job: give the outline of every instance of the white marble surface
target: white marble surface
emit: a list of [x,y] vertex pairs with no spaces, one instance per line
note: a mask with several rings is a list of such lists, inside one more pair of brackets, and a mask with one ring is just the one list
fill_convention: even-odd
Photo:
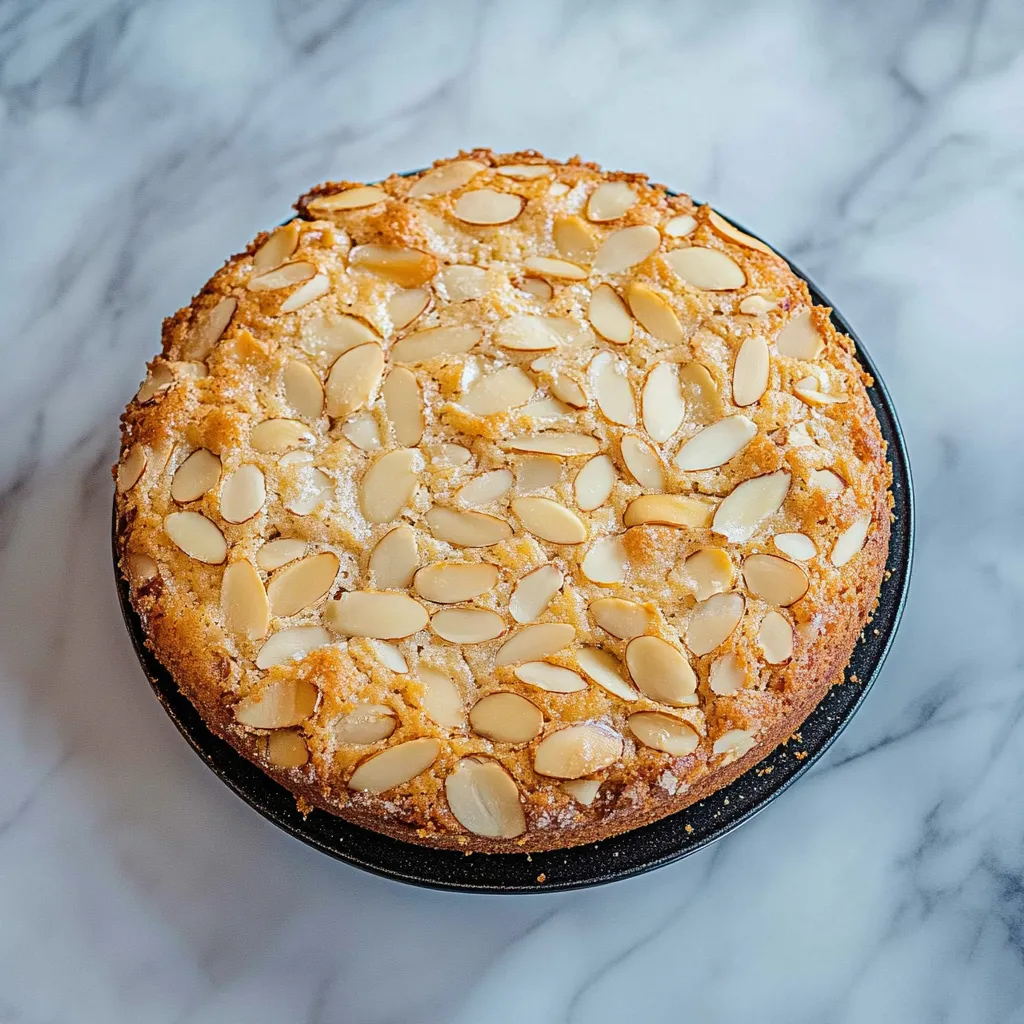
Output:
[[[0,1022],[122,1022],[464,1022],[775,1021],[996,1023],[1024,1019],[1024,580],[1020,296],[1024,254],[1024,11],[1019,0],[728,3],[444,2],[9,0],[0,3],[0,333]],[[281,216],[300,189],[327,176],[372,178],[471,145],[537,148],[639,170],[708,198],[770,238],[812,271],[868,342],[896,397],[914,459],[920,512],[916,582],[903,630],[873,696],[826,759],[767,812],[716,847],[656,873],[599,890],[530,898],[462,897],[403,888],[333,862],[276,831],[230,793],[186,747],[149,693],[118,619],[106,536],[118,416],[158,343],[159,320],[185,302],[226,254]]]

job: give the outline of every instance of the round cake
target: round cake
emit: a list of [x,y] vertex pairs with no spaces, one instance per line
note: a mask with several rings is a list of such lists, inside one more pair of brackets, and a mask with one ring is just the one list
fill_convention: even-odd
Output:
[[122,418],[122,454],[116,470],[117,548],[149,646],[212,730],[294,793],[303,812],[316,808],[408,842],[469,851],[539,851],[598,840],[673,813],[721,788],[788,738],[842,674],[878,595],[888,548],[891,468],[853,348],[781,257],[710,209],[633,173],[605,172],[594,164],[478,150],[375,184],[330,182],[300,198],[297,216],[227,261],[189,306],[164,322],[162,351]]

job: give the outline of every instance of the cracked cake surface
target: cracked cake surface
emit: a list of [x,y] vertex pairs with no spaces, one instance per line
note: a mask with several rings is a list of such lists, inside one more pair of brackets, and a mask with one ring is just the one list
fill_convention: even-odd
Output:
[[294,793],[302,810],[317,808],[398,838],[439,847],[493,852],[552,849],[600,839],[663,817],[721,788],[787,738],[838,681],[877,597],[888,549],[891,468],[851,340],[839,333],[783,259],[712,210],[635,174],[604,171],[592,164],[478,150],[379,183],[327,182],[299,198],[296,217],[228,260],[190,304],[164,323],[162,351],[122,418],[122,453],[115,471],[120,564],[151,648],[211,729]]

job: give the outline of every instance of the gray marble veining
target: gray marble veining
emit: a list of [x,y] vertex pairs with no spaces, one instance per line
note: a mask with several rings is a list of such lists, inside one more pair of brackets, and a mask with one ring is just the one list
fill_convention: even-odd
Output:
[[[8,0],[0,3],[0,301],[4,360],[0,400],[0,1022],[112,1022],[581,1022],[658,1020],[996,1023],[1024,1019],[1024,582],[1020,293],[1024,270],[1024,12],[1019,0],[694,2],[263,0]],[[772,240],[815,276],[866,340],[896,398],[914,461],[920,511],[916,579],[903,629],[874,694],[827,758],[768,811],[717,846],[657,873],[599,890],[534,898],[462,897],[406,889],[336,864],[280,834],[235,798],[184,745],[150,694],[119,623],[106,538],[118,415],[158,345],[160,319],[186,302],[224,257],[281,217],[300,190],[326,177],[374,178],[472,145],[539,149],[647,172],[715,203]]]

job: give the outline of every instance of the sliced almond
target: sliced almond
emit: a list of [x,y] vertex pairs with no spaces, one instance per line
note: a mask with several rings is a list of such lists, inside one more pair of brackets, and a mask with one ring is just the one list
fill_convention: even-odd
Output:
[[575,478],[573,485],[575,499],[578,506],[585,511],[591,511],[601,506],[608,500],[617,478],[614,464],[608,455],[598,455],[588,461],[581,469]]
[[508,539],[512,536],[512,528],[506,521],[484,513],[469,511],[460,511],[439,506],[433,506],[426,514],[425,521],[432,534],[437,539],[461,547],[484,547],[496,544]]
[[246,522],[262,509],[266,499],[266,487],[263,473],[257,466],[247,464],[239,467],[227,475],[221,488],[219,502],[221,515],[227,522],[236,524]]
[[793,390],[795,395],[807,404],[813,406],[825,406],[845,403],[847,400],[846,396],[829,394],[820,390],[820,383],[815,377],[809,376],[798,381],[795,385]]
[[600,184],[590,195],[586,209],[587,218],[596,222],[605,222],[621,218],[638,200],[638,196],[632,187],[625,181],[611,181]]
[[388,532],[375,546],[370,556],[368,566],[373,586],[381,590],[404,589],[411,585],[418,562],[418,555],[415,531],[408,526],[401,525]]
[[553,318],[529,314],[518,314],[505,318],[498,327],[495,336],[495,341],[499,346],[515,351],[542,351],[556,348],[565,342],[565,336],[559,323]]
[[256,659],[257,668],[264,670],[287,662],[297,657],[301,657],[310,651],[331,643],[332,639],[329,633],[321,626],[299,626],[277,631],[262,645]]
[[792,627],[787,619],[780,612],[772,610],[765,615],[758,632],[758,642],[764,654],[765,660],[768,664],[781,664],[789,660],[792,656],[794,648],[794,637]]
[[626,548],[620,536],[604,537],[594,544],[581,563],[581,571],[588,580],[599,585],[613,585],[625,581],[628,559]]
[[809,584],[808,577],[802,568],[791,561],[772,555],[757,554],[746,557],[742,570],[747,587],[753,594],[769,603],[785,607],[799,600],[807,591]]
[[256,451],[262,454],[281,454],[296,448],[309,444],[313,441],[313,434],[307,425],[298,420],[283,418],[273,418],[262,421],[253,428],[250,435],[250,445]]
[[431,617],[430,628],[438,636],[452,643],[461,644],[472,644],[483,643],[497,638],[505,632],[505,624],[501,616],[490,610],[475,608],[455,608],[438,611]]
[[283,375],[285,397],[294,410],[300,415],[308,419],[318,419],[323,410],[324,400],[324,392],[318,376],[307,364],[298,360],[292,360],[286,365]]
[[388,199],[388,195],[384,190],[376,186],[356,186],[330,194],[317,196],[306,204],[308,209],[311,213],[318,214],[366,208]]
[[588,276],[588,271],[577,264],[566,260],[551,257],[529,256],[524,261],[525,268],[542,276],[572,280],[585,280]]
[[465,723],[466,718],[462,694],[452,679],[443,672],[431,668],[421,667],[415,676],[423,686],[422,706],[430,719],[443,728],[461,728]]
[[508,223],[517,218],[525,205],[525,199],[518,195],[485,188],[464,193],[456,200],[452,212],[457,219],[473,225],[495,225]]
[[500,647],[495,658],[495,666],[499,667],[529,661],[540,661],[556,653],[571,643],[575,637],[575,627],[566,623],[539,623],[523,627]]
[[535,705],[524,697],[510,692],[498,691],[483,697],[471,709],[469,717],[470,726],[476,734],[496,742],[518,744],[529,742],[539,734],[543,727],[543,715]]
[[422,468],[422,456],[414,449],[399,449],[379,456],[366,472],[359,486],[360,508],[365,519],[372,523],[385,523],[394,520],[414,497],[419,481],[419,472]]
[[641,744],[677,757],[684,757],[694,752],[699,744],[699,736],[690,725],[672,716],[656,712],[639,712],[630,716],[627,721],[630,730]]
[[292,286],[308,280],[315,276],[317,269],[313,264],[305,260],[285,264],[250,278],[246,286],[249,291],[262,291],[277,290]]
[[235,708],[235,718],[238,723],[254,728],[275,729],[299,725],[311,716],[317,704],[319,694],[317,688],[310,682],[294,677],[269,681],[260,692],[242,700]]
[[657,363],[647,375],[642,394],[642,415],[644,427],[652,440],[659,443],[666,441],[675,434],[681,425],[685,414],[685,407],[675,366],[668,363]]
[[736,760],[743,756],[753,748],[756,742],[754,738],[748,731],[740,729],[734,729],[728,731],[715,741],[712,754],[719,755],[723,754],[727,756],[723,763],[728,763]]
[[579,544],[587,539],[587,527],[571,510],[551,499],[543,497],[516,497],[510,505],[526,529],[537,537],[555,544]]
[[698,601],[703,601],[715,594],[725,592],[733,585],[733,565],[728,555],[723,549],[715,547],[705,547],[698,550],[686,558],[683,569],[684,578]]
[[433,738],[420,738],[394,745],[360,763],[348,781],[348,788],[369,793],[382,793],[408,782],[429,768],[440,753],[441,743]]
[[300,222],[295,219],[276,229],[253,256],[253,270],[261,273],[278,267],[294,253],[299,241],[299,232]]
[[653,448],[637,435],[627,434],[621,439],[620,446],[622,457],[629,471],[640,486],[649,491],[660,491],[664,489],[664,475],[661,461]]
[[417,594],[424,599],[437,603],[457,603],[470,600],[491,590],[499,580],[499,571],[497,567],[486,562],[474,563],[438,562],[419,569],[415,574],[413,585]]
[[462,445],[451,443],[446,443],[441,445],[438,461],[451,466],[461,466],[466,464],[472,459],[472,453],[469,449]]
[[510,366],[490,373],[478,379],[460,399],[460,404],[476,416],[486,416],[498,414],[529,402],[536,390],[536,385],[532,378],[517,366]]
[[373,704],[362,704],[336,721],[333,728],[334,739],[338,744],[368,745],[388,738],[396,729],[398,721],[394,711],[385,705]]
[[635,701],[639,694],[627,680],[622,664],[610,652],[594,647],[583,647],[576,652],[576,659],[579,666],[595,683],[614,696],[626,701]]
[[306,465],[301,472],[297,481],[300,488],[299,493],[284,502],[286,509],[299,516],[305,516],[310,514],[324,501],[329,499],[334,490],[334,481],[318,468]]
[[199,561],[209,564],[220,564],[225,560],[227,553],[227,543],[220,529],[210,520],[199,513],[188,511],[171,513],[164,520],[164,530],[173,543],[189,556]]
[[731,290],[743,287],[746,283],[746,276],[742,268],[728,255],[718,250],[697,246],[691,246],[674,250],[665,255],[665,260],[684,283],[703,290]]
[[143,553],[136,552],[127,556],[127,573],[133,587],[137,588],[158,576],[159,572],[159,566],[153,558]]
[[593,804],[600,790],[601,782],[596,780],[569,780],[562,783],[562,788],[577,802],[588,807]]
[[382,444],[378,422],[374,415],[368,412],[363,412],[357,414],[344,423],[341,428],[342,434],[354,445],[362,451],[380,451]]
[[267,586],[267,593],[270,600],[272,613],[279,617],[291,616],[315,604],[330,591],[340,567],[340,559],[332,552],[323,552],[302,559],[278,571],[270,580]]
[[417,319],[429,307],[431,298],[429,290],[423,288],[397,289],[387,301],[387,310],[394,330],[402,330]]
[[697,361],[693,361],[680,366],[679,371],[680,384],[690,419],[697,423],[707,424],[716,421],[724,415],[723,404],[714,380],[705,366]]
[[496,167],[495,171],[500,175],[526,180],[547,176],[553,173],[552,167],[545,164],[509,164]]
[[363,344],[380,342],[380,337],[371,327],[356,317],[347,314],[333,317],[329,320],[319,317],[304,325],[300,337],[301,348],[311,356],[324,358],[328,361],[332,361],[349,350]]
[[662,229],[664,233],[670,237],[678,238],[687,236],[693,232],[697,226],[697,221],[692,215],[686,214],[682,214],[672,218],[664,224]]
[[684,654],[666,641],[656,636],[635,636],[627,645],[625,653],[626,664],[633,681],[643,694],[655,701],[672,706],[689,706],[695,703],[696,677]]
[[730,652],[718,658],[712,663],[709,675],[709,684],[711,691],[717,695],[730,695],[736,693],[746,685],[747,677],[739,660],[735,653]]
[[256,557],[257,565],[262,569],[269,572],[281,567],[302,556],[306,549],[306,542],[296,538],[282,538],[265,543],[258,551]]
[[721,420],[701,430],[686,442],[675,457],[675,465],[683,471],[697,471],[711,469],[725,464],[741,452],[757,433],[756,424],[745,415],[734,415]]
[[444,268],[439,272],[437,280],[450,302],[459,303],[483,297],[488,292],[488,272],[482,267],[455,264]]
[[374,343],[368,343],[354,348],[342,354],[331,367],[326,383],[326,411],[331,418],[344,419],[361,409],[372,401],[380,382],[384,366],[384,354],[380,346]]
[[793,447],[811,447],[815,446],[815,441],[809,432],[807,422],[801,422],[788,429],[787,436],[787,441]]
[[542,302],[546,302],[550,301],[554,294],[554,290],[550,283],[539,277],[528,276],[524,277],[519,287]]
[[469,507],[476,507],[489,504],[500,500],[512,487],[515,480],[510,470],[500,469],[482,474],[461,487],[456,494],[457,500],[462,504]]
[[534,770],[540,775],[563,779],[576,779],[608,767],[621,757],[623,746],[621,737],[603,728],[587,724],[569,726],[551,733],[538,744],[534,757]]
[[384,400],[386,413],[400,445],[407,447],[412,447],[420,443],[424,429],[424,422],[421,395],[419,385],[414,374],[404,367],[395,367],[390,371],[382,387],[382,396]]
[[607,340],[617,344],[626,344],[631,340],[633,329],[633,321],[625,304],[611,285],[604,283],[597,286],[592,292],[588,308],[588,318],[597,333]]
[[597,239],[592,230],[582,219],[575,215],[563,215],[555,218],[552,231],[555,246],[561,254],[571,260],[589,262],[597,248]]
[[598,439],[590,435],[546,431],[539,434],[515,436],[503,442],[504,446],[516,451],[555,455],[565,457],[596,454],[601,447]]
[[830,560],[833,566],[841,567],[851,560],[863,547],[866,541],[871,522],[871,515],[863,515],[857,519],[848,527],[839,534],[830,554]]
[[606,418],[613,423],[625,426],[633,426],[636,421],[636,409],[634,395],[623,364],[619,362],[612,353],[606,351],[597,353],[590,362],[588,370],[599,408]]
[[790,558],[803,561],[812,559],[817,555],[817,550],[813,541],[803,533],[778,533],[773,539],[775,546],[784,554]]
[[334,632],[343,636],[360,636],[379,639],[401,639],[418,632],[427,625],[428,611],[418,602],[404,594],[367,591],[351,591],[340,595],[326,604],[323,615],[325,624]]
[[135,402],[143,404],[149,401],[156,395],[174,383],[175,377],[172,369],[166,362],[156,361],[150,368],[146,378],[140,386],[135,396]]
[[682,344],[685,336],[682,327],[676,314],[668,303],[661,295],[645,284],[634,281],[627,286],[626,294],[631,312],[638,322],[657,340],[669,345],[677,346]]
[[225,627],[229,632],[255,641],[265,636],[269,626],[270,608],[263,582],[255,567],[247,559],[231,563],[225,570],[222,581],[221,594],[221,609]]
[[576,672],[547,662],[537,661],[523,664],[514,669],[513,673],[520,681],[548,692],[561,693],[581,692],[587,688],[587,682]]
[[742,246],[756,250],[771,255],[776,255],[767,245],[758,239],[740,230],[711,208],[707,206],[708,221],[712,228],[719,236]]
[[512,839],[526,831],[526,822],[518,788],[506,770],[494,760],[471,757],[464,757],[458,761],[453,772],[445,779],[445,792],[450,810],[459,823],[473,834],[491,838]]
[[199,360],[205,359],[219,341],[229,324],[237,308],[237,299],[233,296],[228,296],[219,300],[217,304],[200,317],[191,329],[186,347],[189,357]]
[[620,273],[640,263],[659,249],[661,237],[657,229],[649,225],[639,225],[621,229],[610,234],[601,245],[594,257],[594,269],[602,273],[609,274]]
[[266,754],[268,762],[275,767],[288,769],[302,767],[309,760],[309,752],[304,739],[299,731],[292,729],[276,730],[268,736]]
[[329,278],[324,274],[318,274],[293,291],[282,304],[280,308],[280,313],[288,313],[295,312],[329,292],[330,288]]
[[548,564],[539,567],[521,577],[517,583],[511,595],[509,609],[512,618],[519,623],[531,623],[541,616],[563,585],[564,578],[560,570],[552,565]]
[[618,598],[602,598],[594,601],[589,605],[590,614],[598,625],[612,635],[625,640],[630,640],[643,634],[653,625],[652,615],[644,606],[632,601]]
[[739,304],[739,308],[740,312],[748,315],[764,315],[771,310],[777,307],[778,303],[774,300],[759,294],[745,296]]
[[349,254],[350,266],[369,271],[403,287],[418,287],[427,283],[437,271],[438,263],[435,257],[428,253],[393,245],[375,244],[367,244],[354,247]]
[[770,367],[770,356],[767,344],[761,336],[751,336],[744,341],[737,354],[734,366],[733,381],[733,400],[736,405],[744,407],[754,404],[760,400],[768,386]]
[[185,503],[196,500],[216,485],[220,478],[221,468],[220,459],[205,448],[201,448],[192,453],[177,469],[172,480],[171,495],[176,502]]
[[572,409],[554,398],[547,398],[532,402],[522,408],[522,414],[534,419],[558,419],[570,415]]
[[390,353],[391,357],[395,362],[420,363],[449,355],[459,355],[469,352],[479,341],[482,336],[482,329],[477,327],[462,327],[455,326],[430,328],[414,332],[394,344]]
[[734,593],[718,593],[695,605],[691,612],[687,625],[685,640],[686,645],[693,654],[701,656],[709,653],[722,644],[735,630],[743,615],[745,604],[741,596]]
[[529,493],[549,487],[557,487],[561,477],[562,465],[558,458],[544,455],[526,457],[518,462],[518,472],[517,493]]
[[791,475],[784,469],[773,473],[749,479],[737,485],[718,507],[712,523],[712,529],[732,542],[739,542],[748,540],[762,521],[774,514],[781,508],[790,489]]
[[474,160],[459,160],[448,163],[429,171],[414,182],[406,194],[411,198],[423,198],[445,194],[463,186],[479,173],[486,169],[486,165]]
[[662,525],[675,527],[704,528],[712,524],[713,506],[703,500],[683,495],[652,494],[640,496],[629,503],[623,515],[623,522],[628,527],[650,524]]
[[818,330],[812,321],[810,310],[803,310],[790,319],[780,332],[776,340],[776,348],[780,355],[808,361],[817,360],[824,350],[825,344]]
[[809,476],[809,484],[813,487],[821,489],[830,495],[837,495],[845,489],[846,483],[838,474],[828,469],[818,469],[812,471]]
[[371,639],[367,641],[374,654],[376,660],[386,668],[395,673],[402,674],[408,673],[409,669],[408,662],[398,647],[391,643],[384,641]]
[[564,375],[557,375],[552,382],[551,390],[556,399],[574,408],[584,408],[589,404],[585,391],[574,379]]

